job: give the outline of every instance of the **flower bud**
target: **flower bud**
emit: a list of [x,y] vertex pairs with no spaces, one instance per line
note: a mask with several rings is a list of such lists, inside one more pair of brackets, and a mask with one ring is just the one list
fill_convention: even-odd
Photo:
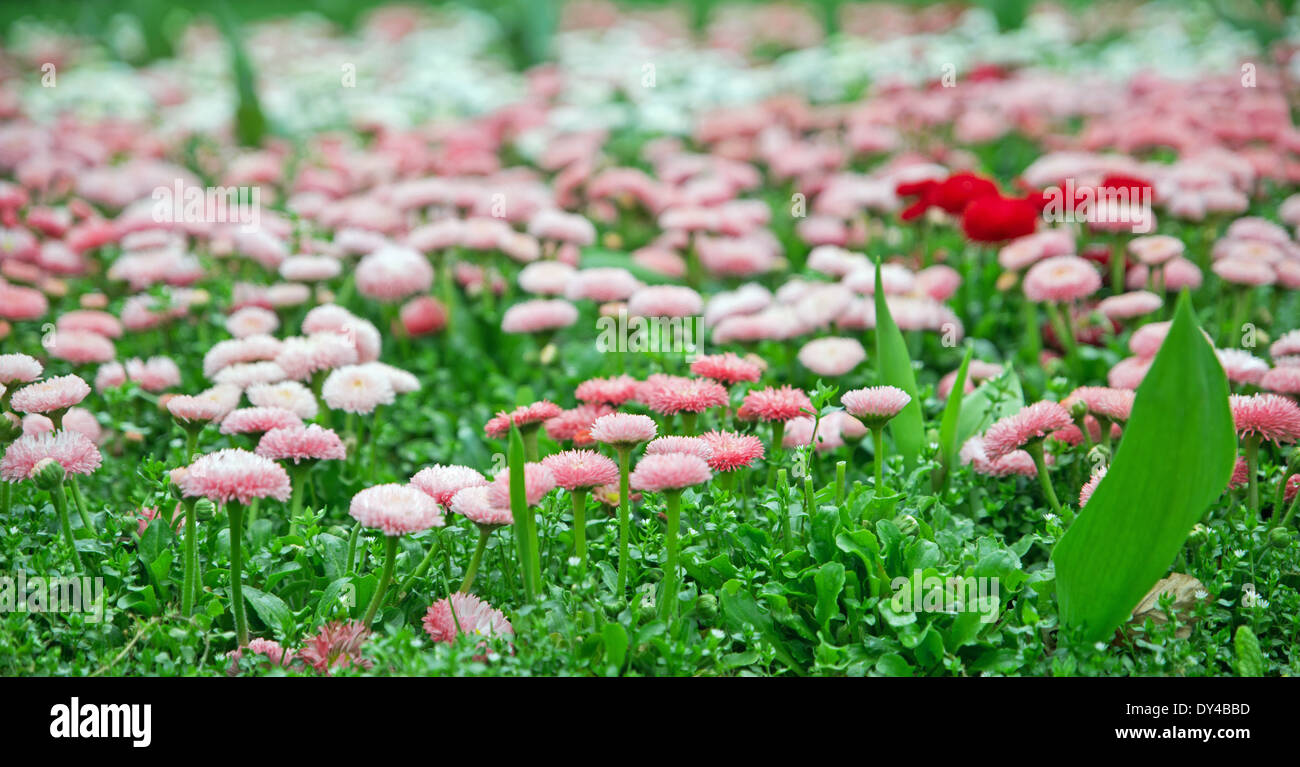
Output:
[[65,477],[65,471],[61,464],[51,458],[44,458],[37,462],[31,471],[30,477],[39,489],[46,490],[52,490],[61,485]]
[[918,528],[918,523],[915,517],[909,514],[904,514],[895,521],[901,532],[905,535],[910,535],[915,533]]
[[716,596],[712,594],[702,594],[696,601],[695,607],[693,613],[700,619],[704,621],[710,621],[717,617],[718,611],[718,601]]
[[1293,539],[1293,536],[1290,530],[1280,527],[1275,527],[1269,533],[1269,544],[1275,548],[1283,549],[1289,546]]
[[1208,538],[1208,530],[1203,524],[1197,523],[1192,529],[1189,534],[1188,541],[1196,545],[1202,545]]
[[1082,422],[1088,413],[1088,405],[1082,400],[1075,400],[1071,405],[1069,411],[1073,420],[1080,423],[1080,427],[1083,428]]

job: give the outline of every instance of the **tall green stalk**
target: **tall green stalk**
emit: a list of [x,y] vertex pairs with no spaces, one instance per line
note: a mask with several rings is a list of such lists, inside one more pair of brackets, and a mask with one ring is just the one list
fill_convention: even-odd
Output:
[[534,601],[540,591],[541,585],[540,563],[536,555],[538,551],[536,521],[531,508],[527,504],[525,485],[525,443],[518,427],[512,423],[509,440],[508,461],[510,500],[521,567],[521,576],[525,597],[528,602]]
[[399,536],[385,535],[385,560],[378,585],[362,621],[362,625],[368,628],[372,623],[382,603],[392,577],[395,565]]
[[226,504],[230,523],[229,531],[231,567],[230,571],[232,608],[237,632],[238,646],[242,648],[248,644],[248,632],[242,590],[242,540],[244,513],[242,506],[237,502],[232,501]]
[[469,593],[475,580],[492,529],[492,527],[479,525],[479,537],[471,561],[459,590],[460,593]]
[[629,553],[630,523],[629,471],[631,447],[617,447],[619,472],[619,507],[618,512],[619,534],[619,553],[617,571],[617,585],[616,592],[621,600],[626,593]]
[[660,618],[669,624],[675,618],[679,599],[678,570],[678,538],[680,526],[680,489],[665,490],[667,524],[666,531],[666,546],[667,552],[659,604]]
[[580,561],[581,571],[585,572],[587,567],[586,520],[586,510],[587,488],[575,488],[571,493],[573,509],[574,554]]
[[197,563],[197,520],[196,501],[192,499],[186,499],[182,501],[185,514],[184,574],[182,600],[182,616],[187,618],[191,616],[196,595],[195,590]]

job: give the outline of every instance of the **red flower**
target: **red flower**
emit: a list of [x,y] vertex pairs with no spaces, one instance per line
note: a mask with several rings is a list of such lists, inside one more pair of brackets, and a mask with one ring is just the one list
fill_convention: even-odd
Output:
[[961,222],[962,229],[969,240],[982,243],[998,243],[1031,234],[1036,230],[1041,207],[1035,199],[993,197],[980,197],[971,201],[964,210]]
[[901,213],[901,219],[905,221],[912,220],[924,214],[930,207],[938,207],[954,215],[962,213],[969,203],[977,199],[988,197],[996,197],[1000,194],[995,184],[991,181],[968,172],[961,172],[952,175],[942,182],[929,180],[913,183],[899,184],[896,189],[897,195],[907,197],[915,196],[919,199]]

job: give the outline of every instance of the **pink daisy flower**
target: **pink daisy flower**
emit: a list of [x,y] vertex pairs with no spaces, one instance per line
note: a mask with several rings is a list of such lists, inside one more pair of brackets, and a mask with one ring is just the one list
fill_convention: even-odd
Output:
[[1091,414],[1114,421],[1127,422],[1135,399],[1135,394],[1132,390],[1116,388],[1086,386],[1078,387],[1060,403],[1067,410],[1077,401],[1082,401]]
[[1079,506],[1081,510],[1088,502],[1098,486],[1107,473],[1107,467],[1102,466],[1094,473],[1086,484],[1081,488],[1079,498]]
[[716,381],[726,386],[731,386],[741,381],[754,382],[758,381],[762,371],[760,366],[731,352],[721,354],[701,356],[692,361],[690,369],[693,374]]
[[463,516],[480,527],[494,528],[513,524],[513,516],[509,507],[492,505],[489,495],[489,486],[474,486],[461,489],[452,496],[449,507],[452,512]]
[[342,460],[346,458],[346,450],[339,436],[331,429],[323,428],[315,424],[304,426],[292,426],[272,429],[264,433],[260,439],[255,451],[259,455],[275,460],[292,460],[295,465],[303,461],[328,460]]
[[813,411],[811,401],[802,390],[786,385],[779,388],[773,387],[748,392],[744,398],[743,407],[751,416],[764,421],[787,421]]
[[379,530],[388,536],[398,536],[444,526],[445,522],[440,507],[428,494],[408,485],[389,483],[366,488],[353,496],[348,514],[365,527]]
[[566,285],[565,296],[571,300],[592,300],[602,303],[625,300],[643,287],[641,282],[627,270],[616,267],[607,267],[580,270],[573,274]]
[[391,245],[387,245],[362,258],[355,269],[354,276],[358,291],[367,297],[382,301],[399,301],[415,294],[427,292],[432,284],[434,276],[432,267],[423,255],[412,249]]
[[613,408],[603,404],[584,404],[572,409],[562,411],[559,415],[547,420],[544,425],[548,437],[557,442],[572,441],[575,447],[582,447],[594,444],[590,432],[595,420],[602,416],[613,412]]
[[425,630],[433,641],[454,645],[458,636],[463,634],[475,639],[491,637],[512,637],[515,632],[503,613],[472,594],[456,593],[431,605],[422,621]]
[[290,411],[274,407],[254,407],[234,410],[224,417],[221,423],[221,434],[260,434],[274,430],[294,427],[298,428],[302,427],[302,421],[298,416]]
[[[968,367],[966,380],[963,387],[963,394],[968,394],[974,391],[977,383],[999,376],[1004,372],[1002,366],[976,359],[972,359]],[[945,375],[939,382],[936,389],[936,393],[939,398],[946,400],[955,384],[958,371],[954,370]]]
[[627,449],[656,437],[657,428],[653,419],[644,415],[620,413],[613,413],[599,418],[594,422],[591,431],[591,436],[594,441],[610,445],[620,449]]
[[700,413],[710,408],[727,405],[729,401],[726,389],[720,384],[708,379],[694,379],[676,378],[650,390],[643,401],[650,409],[662,414],[669,415],[680,413]]
[[576,270],[572,266],[556,261],[536,261],[524,267],[520,272],[517,279],[520,289],[529,294],[551,296],[564,295],[567,284],[573,276]]
[[1130,292],[1105,298],[1097,306],[1097,311],[1107,318],[1114,320],[1128,319],[1146,315],[1159,309],[1163,304],[1163,300],[1153,293],[1144,290]]
[[[959,456],[963,464],[971,465],[976,472],[983,475],[996,477],[1019,476],[1033,478],[1037,476],[1037,468],[1031,455],[1026,450],[1015,450],[996,459],[989,459],[983,438],[977,435],[970,438],[962,447]],[[1044,463],[1051,465],[1054,461],[1053,456],[1046,454]]]
[[732,432],[709,431],[699,438],[710,448],[710,454],[706,459],[709,467],[715,471],[728,472],[744,467],[750,467],[754,461],[763,457],[764,449],[762,442],[756,436],[739,434]]
[[1108,371],[1107,378],[1108,383],[1111,387],[1136,390],[1152,365],[1153,360],[1149,358],[1131,357],[1120,361]]
[[316,373],[358,363],[359,359],[356,345],[345,334],[333,332],[320,332],[307,337],[292,337],[284,340],[274,361],[283,371],[286,378],[302,381],[308,380]]
[[90,387],[84,380],[75,375],[65,375],[30,384],[14,392],[10,399],[10,405],[16,412],[33,413],[47,413],[61,411],[80,403],[90,392]]
[[1216,349],[1215,353],[1223,367],[1228,380],[1240,384],[1258,384],[1265,374],[1269,372],[1269,367],[1266,362],[1243,350],[1235,349]]
[[1272,266],[1265,262],[1245,259],[1240,257],[1229,257],[1215,262],[1211,267],[1212,271],[1226,282],[1253,287],[1273,284],[1276,280],[1276,273]]
[[984,447],[990,459],[996,460],[1035,440],[1045,438],[1050,432],[1068,427],[1072,422],[1068,412],[1060,403],[1044,400],[1024,407],[1017,413],[1004,417],[988,428],[983,438]]
[[279,317],[272,311],[261,307],[249,306],[234,311],[226,320],[225,325],[228,332],[237,339],[258,335],[271,335],[279,328]]
[[703,310],[703,302],[698,292],[688,287],[668,285],[660,285],[641,288],[628,299],[628,312],[630,316],[651,317],[684,317],[701,315]]
[[681,453],[667,453],[643,456],[629,477],[630,486],[638,490],[652,492],[673,491],[708,482],[712,476],[709,464],[698,456]]
[[574,325],[578,318],[578,309],[570,303],[561,299],[534,299],[513,305],[503,315],[501,327],[503,332],[526,334],[553,331]]
[[44,460],[51,460],[59,464],[66,473],[86,475],[95,471],[103,461],[100,452],[90,439],[78,431],[65,430],[56,432],[23,436],[9,444],[0,463],[0,478],[12,483],[29,479],[34,469]]
[[67,312],[61,315],[56,322],[56,330],[70,332],[76,331],[92,333],[104,337],[112,339],[120,338],[123,333],[122,323],[113,315],[103,311],[82,309]]
[[1143,358],[1153,358],[1158,352],[1173,323],[1167,321],[1146,324],[1134,331],[1129,340],[1129,348],[1137,356]]
[[380,371],[363,365],[349,365],[332,370],[321,387],[321,396],[326,405],[332,409],[351,413],[366,414],[374,412],[377,407],[392,404],[395,400],[395,393],[387,375]]
[[223,404],[218,402],[213,399],[187,395],[177,395],[167,399],[166,406],[169,413],[176,419],[187,422],[205,422],[218,421],[230,412]]
[[1300,354],[1300,329],[1296,329],[1285,333],[1272,343],[1269,350],[1270,356],[1276,360],[1278,357],[1294,355]]
[[542,400],[525,406],[520,406],[510,413],[500,412],[485,425],[485,432],[488,437],[499,439],[508,435],[511,423],[522,429],[527,426],[541,423],[557,416],[562,412],[561,408],[553,403],[546,400]]
[[1101,286],[1101,276],[1088,260],[1072,255],[1053,256],[1033,265],[1025,275],[1023,286],[1024,294],[1030,301],[1039,302],[1051,301],[1060,302],[1074,301],[1095,293]]
[[358,621],[346,622],[336,621],[324,625],[317,634],[309,638],[297,654],[306,664],[319,673],[329,673],[333,668],[344,669],[354,666],[367,669],[373,667],[373,662],[361,656],[364,643],[370,635],[370,631]]
[[242,449],[224,449],[200,457],[188,466],[180,482],[181,491],[185,497],[205,497],[218,504],[236,501],[246,505],[256,498],[272,498],[285,502],[292,492],[288,475],[280,465],[266,458]]
[[150,392],[159,392],[171,387],[178,386],[181,382],[181,373],[176,363],[167,357],[158,356],[143,360],[135,358],[126,361],[125,368],[128,379],[138,384],[141,389]]
[[78,365],[112,361],[117,354],[112,340],[98,334],[84,331],[55,331],[49,340],[48,348],[52,356]]
[[809,341],[800,349],[797,356],[801,364],[818,376],[837,377],[849,373],[867,358],[866,352],[861,343],[854,338],[825,337]]
[[485,487],[489,482],[481,473],[469,467],[458,465],[445,465],[436,464],[421,470],[411,477],[410,484],[426,493],[442,506],[449,507],[454,496],[462,489],[474,487]]
[[655,438],[648,443],[645,450],[645,455],[651,455],[673,453],[686,453],[708,460],[712,454],[712,449],[702,438],[698,437],[668,435]]
[[1259,385],[1263,390],[1285,394],[1295,394],[1300,393],[1300,367],[1279,367],[1268,371],[1259,379]]
[[1258,436],[1263,440],[1278,443],[1292,443],[1300,439],[1300,406],[1287,397],[1274,394],[1257,394],[1248,396],[1231,394],[1229,402],[1237,432],[1241,436]]
[[639,383],[635,378],[625,375],[609,378],[593,378],[579,384],[575,391],[575,397],[582,402],[607,404],[616,407],[635,397]]
[[18,353],[0,354],[0,385],[9,386],[15,383],[24,383],[37,380],[43,374],[43,368],[39,361],[25,354]]
[[846,392],[840,397],[847,413],[860,419],[871,429],[881,428],[911,402],[911,397],[901,389],[891,386],[876,386]]
[[[530,462],[524,465],[524,478],[525,500],[528,506],[535,506],[556,487],[556,480],[550,469],[542,463]],[[508,469],[503,469],[488,486],[488,501],[498,507],[510,508],[510,473]]]
[[556,485],[570,491],[577,489],[587,489],[617,482],[619,477],[618,467],[611,459],[599,453],[589,450],[570,450],[548,456],[542,460],[542,464],[550,470],[553,475]]
[[212,346],[204,356],[203,367],[204,376],[210,378],[222,369],[234,364],[259,361],[273,361],[279,353],[282,345],[281,340],[265,335],[256,335],[238,339],[229,339],[218,342]]
[[280,381],[282,382],[256,384],[248,388],[245,393],[252,405],[259,407],[276,407],[295,413],[300,419],[309,420],[314,418],[318,415],[319,406],[315,397],[309,389],[297,381]]
[[448,316],[448,311],[441,302],[429,296],[417,296],[404,303],[400,311],[400,320],[406,333],[413,337],[417,337],[439,332],[446,327]]

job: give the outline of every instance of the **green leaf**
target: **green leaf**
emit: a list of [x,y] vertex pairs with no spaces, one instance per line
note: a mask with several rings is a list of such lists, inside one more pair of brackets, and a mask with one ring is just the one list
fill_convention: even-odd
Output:
[[[1193,525],[1227,485],[1236,459],[1236,441],[1224,371],[1193,317],[1190,299],[1184,290],[1167,337],[1139,389],[1122,440],[1107,473],[1086,506],[1053,551],[1062,625],[1081,630],[1084,641],[1099,641],[1111,635],[1159,578],[1165,575]],[[1189,403],[1195,403],[1195,417],[1189,417]]]
[[295,620],[289,608],[279,597],[245,585],[242,590],[244,597],[264,624],[269,628],[280,631],[282,635],[288,635],[293,629],[295,625]]
[[537,551],[535,518],[526,501],[525,484],[525,452],[522,437],[517,426],[511,423],[507,458],[508,462],[510,502],[514,523],[521,574],[526,599],[531,602],[535,597],[540,587],[540,572],[539,563],[533,559],[533,552]]
[[1265,661],[1256,636],[1248,626],[1242,625],[1237,630],[1234,638],[1235,660],[1235,669],[1238,676],[1247,677],[1260,677],[1265,675]]
[[794,660],[776,629],[770,614],[762,610],[749,592],[745,591],[738,580],[731,580],[724,584],[718,596],[725,616],[733,625],[748,626],[758,631],[760,635],[774,647],[776,657],[801,676],[806,675],[801,666]]
[[960,444],[957,439],[959,418],[963,404],[965,383],[967,379],[968,369],[973,353],[973,346],[968,346],[951,389],[941,418],[940,435],[940,455],[942,470],[934,474],[934,486],[936,491],[944,487],[955,465]]
[[909,403],[889,424],[890,432],[896,447],[904,459],[905,467],[909,470],[915,467],[922,446],[924,429],[920,402],[917,392],[915,376],[905,340],[889,311],[882,282],[880,261],[877,257],[875,285],[876,346],[880,384],[894,386],[906,392],[912,399]]
[[958,417],[955,442],[959,449],[971,436],[982,432],[999,419],[1017,412],[1024,406],[1024,398],[1019,379],[1012,370],[1008,369],[1001,375],[986,381],[974,391],[964,397]]
[[845,583],[846,576],[844,566],[838,562],[828,562],[819,569],[814,577],[817,594],[817,599],[814,616],[818,624],[825,630],[829,628],[829,622],[839,616],[838,600]]
[[237,96],[235,137],[242,146],[260,146],[267,129],[267,121],[262,111],[256,89],[256,76],[251,62],[244,48],[242,39],[234,16],[227,5],[222,3],[219,14],[220,26],[229,46],[231,59],[231,70],[235,81]]
[[616,670],[621,669],[625,660],[628,647],[628,638],[627,633],[622,624],[611,622],[605,624],[602,630],[602,634],[607,663]]

